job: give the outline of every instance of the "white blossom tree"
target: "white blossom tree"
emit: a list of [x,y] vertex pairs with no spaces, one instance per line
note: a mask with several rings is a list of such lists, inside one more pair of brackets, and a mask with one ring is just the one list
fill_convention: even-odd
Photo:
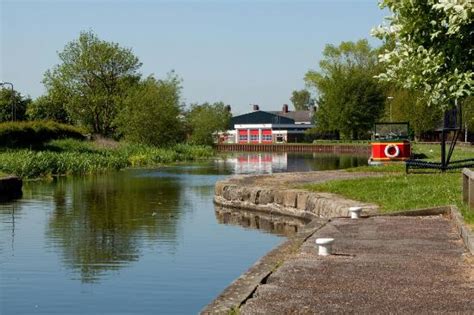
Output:
[[387,42],[386,48],[379,57],[379,61],[385,66],[385,70],[377,77],[383,81],[395,83],[401,87],[422,92],[430,105],[437,106],[444,110],[453,105],[455,101],[463,99],[473,94],[474,70],[474,45],[473,0],[381,0],[379,4],[381,8],[388,8],[392,13],[383,24],[371,30],[373,35]]

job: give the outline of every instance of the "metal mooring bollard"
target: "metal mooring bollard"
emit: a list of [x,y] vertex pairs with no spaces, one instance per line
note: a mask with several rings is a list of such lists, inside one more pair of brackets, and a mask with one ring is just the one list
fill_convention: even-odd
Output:
[[318,255],[322,256],[326,256],[331,255],[332,251],[332,244],[334,241],[334,239],[332,238],[319,238],[317,239],[316,240],[316,244],[319,245]]
[[350,206],[349,211],[351,215],[351,219],[358,219],[360,218],[361,210],[362,212],[362,207],[351,207]]

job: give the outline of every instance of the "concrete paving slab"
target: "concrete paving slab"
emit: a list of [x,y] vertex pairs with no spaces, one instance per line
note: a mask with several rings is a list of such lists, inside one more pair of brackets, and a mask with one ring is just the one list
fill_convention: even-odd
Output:
[[[342,218],[334,219],[305,241],[297,254],[286,260],[284,264],[269,276],[264,283],[260,284],[255,292],[240,308],[241,314],[303,314],[326,313],[434,313],[432,312],[474,314],[474,261],[449,219],[442,216],[426,216],[422,217],[373,217],[357,220],[353,220]],[[315,239],[321,237],[334,237],[333,255],[325,257],[318,256]]]

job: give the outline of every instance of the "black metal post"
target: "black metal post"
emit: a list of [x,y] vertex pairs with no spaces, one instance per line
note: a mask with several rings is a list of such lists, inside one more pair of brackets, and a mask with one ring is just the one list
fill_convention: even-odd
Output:
[[446,133],[444,128],[442,129],[441,138],[441,166],[443,173],[446,169],[446,150],[445,146],[446,142]]

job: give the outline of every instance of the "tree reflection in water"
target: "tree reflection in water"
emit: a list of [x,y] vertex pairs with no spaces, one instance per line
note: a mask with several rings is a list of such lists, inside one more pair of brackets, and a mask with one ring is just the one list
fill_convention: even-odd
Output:
[[137,261],[145,241],[150,240],[158,240],[163,243],[168,250],[173,251],[177,241],[177,223],[181,214],[178,210],[180,202],[181,186],[180,182],[170,177],[160,178],[132,176],[126,172],[121,172],[102,176],[68,179],[61,178],[53,187],[54,211],[50,218],[47,235],[55,245],[62,249],[64,264],[79,273],[81,281],[86,282],[98,281],[106,271],[119,269],[131,262]]

